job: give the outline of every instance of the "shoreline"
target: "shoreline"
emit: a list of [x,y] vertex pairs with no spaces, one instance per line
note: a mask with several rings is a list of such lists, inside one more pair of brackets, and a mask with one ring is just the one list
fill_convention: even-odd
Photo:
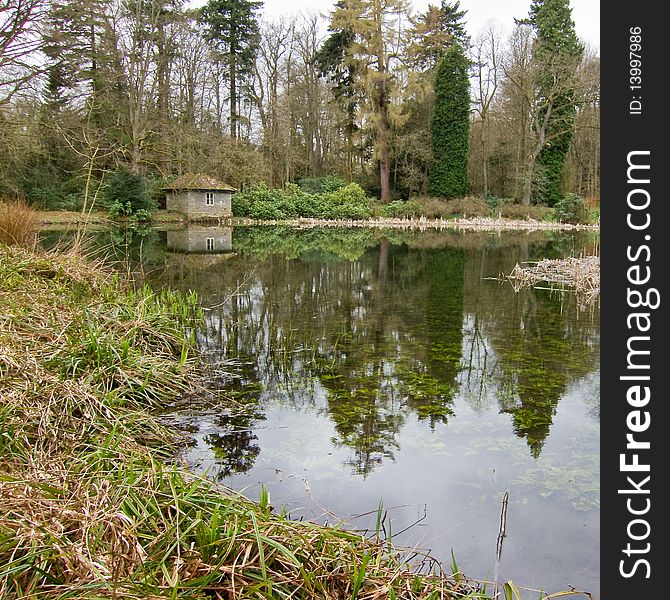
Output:
[[[482,217],[472,218],[462,217],[453,219],[403,218],[374,218],[363,220],[340,220],[301,218],[285,220],[259,220],[234,217],[223,219],[199,220],[189,220],[182,214],[158,210],[147,224],[151,226],[173,225],[226,226],[286,226],[305,229],[314,228],[360,228],[426,230],[446,230],[495,232],[508,230],[517,231],[600,231],[600,224],[574,224],[543,221]],[[92,227],[116,225],[122,225],[127,221],[111,219],[105,212],[97,212],[84,215],[80,213],[65,211],[39,211],[37,220],[44,229],[52,229],[69,225]]]

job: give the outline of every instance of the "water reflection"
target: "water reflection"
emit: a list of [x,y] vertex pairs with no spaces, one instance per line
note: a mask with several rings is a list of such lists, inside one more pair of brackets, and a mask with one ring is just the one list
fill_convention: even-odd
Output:
[[526,441],[530,454],[537,459],[550,432],[559,401],[569,385],[598,368],[598,315],[581,313],[573,297],[531,288],[515,294],[511,287],[486,279],[510,271],[516,262],[561,254],[589,241],[571,236],[522,235],[514,236],[394,233],[390,236],[372,231],[305,231],[253,228],[234,231],[233,247],[238,255],[234,261],[199,265],[171,256],[160,274],[160,281],[172,287],[196,290],[209,310],[199,339],[203,347],[251,366],[233,388],[239,392],[252,384],[262,391],[243,423],[220,422],[222,432],[208,434],[206,440],[227,458],[221,464],[221,476],[250,469],[259,451],[251,427],[258,422],[269,399],[301,409],[311,406],[327,414],[334,426],[333,444],[351,451],[345,461],[355,474],[367,476],[399,449],[398,434],[411,416],[430,425],[446,424],[454,413],[454,397],[461,392],[475,410],[493,394],[501,412],[510,415],[514,433]]
[[166,244],[168,250],[193,254],[220,254],[232,251],[232,227],[211,227],[195,225],[190,226],[174,230],[168,230]]
[[[454,548],[459,566],[473,577],[493,577],[502,496],[509,491],[508,533],[498,575],[529,587],[542,587],[549,593],[573,586],[598,593],[599,473],[599,307],[581,308],[572,295],[540,289],[515,290],[495,279],[518,262],[575,255],[596,250],[597,239],[585,234],[530,233],[510,234],[297,229],[262,227],[232,229],[229,252],[218,254],[169,249],[170,232],[105,232],[96,243],[127,257],[149,284],[197,292],[207,318],[198,334],[204,357],[210,364],[210,385],[233,397],[234,403],[209,398],[171,414],[174,422],[192,432],[194,443],[187,456],[191,464],[252,497],[258,497],[254,486],[267,485],[275,507],[287,506],[293,516],[332,522],[332,513],[345,518],[375,510],[381,498],[389,509],[394,531],[401,531],[426,514],[425,520],[395,539],[397,543],[428,548],[447,565]],[[350,526],[370,527],[365,516],[347,520]]]

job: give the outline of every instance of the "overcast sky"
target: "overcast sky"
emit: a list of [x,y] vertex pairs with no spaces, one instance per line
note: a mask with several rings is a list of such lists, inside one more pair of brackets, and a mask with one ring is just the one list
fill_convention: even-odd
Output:
[[[513,25],[513,19],[527,17],[532,0],[461,0],[460,5],[467,13],[465,19],[468,32],[474,37],[491,21],[505,31],[509,31]],[[595,49],[600,48],[600,0],[570,0],[577,32],[580,38]],[[264,0],[263,14],[271,18],[283,15],[294,15],[299,12],[315,13],[328,15],[334,7],[335,0]],[[441,0],[410,0],[415,12],[423,12],[429,4],[439,5]]]

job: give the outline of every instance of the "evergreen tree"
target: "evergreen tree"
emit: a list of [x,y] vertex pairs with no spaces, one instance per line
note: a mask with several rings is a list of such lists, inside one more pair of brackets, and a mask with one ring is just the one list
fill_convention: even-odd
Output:
[[206,28],[206,39],[212,43],[221,56],[228,70],[227,76],[230,92],[229,100],[230,104],[230,134],[233,139],[237,139],[237,124],[239,120],[239,93],[238,84],[242,83],[251,74],[258,45],[259,26],[256,11],[262,7],[262,2],[250,0],[209,0],[202,10],[201,16]]
[[469,192],[469,184],[467,168],[468,162],[469,119],[470,103],[468,71],[469,63],[460,45],[454,43],[447,51],[438,67],[435,85],[435,103],[432,124],[433,163],[430,174],[429,189],[431,195],[446,198],[462,197]]
[[[336,102],[340,105],[346,117],[346,121],[343,126],[346,137],[348,179],[351,181],[353,177],[354,136],[359,129],[356,123],[356,115],[360,99],[355,83],[357,74],[356,63],[346,60],[346,56],[355,40],[355,33],[351,27],[333,30],[316,54],[314,59],[315,65],[321,77],[328,77],[332,87],[332,93]],[[340,1],[335,5],[337,9],[344,9],[344,2]]]
[[561,175],[574,133],[574,124],[576,112],[576,73],[585,49],[578,39],[568,0],[532,0],[529,21],[537,34],[533,50],[534,58],[537,62],[537,83],[539,94],[539,100],[544,106],[539,112],[539,119],[544,120],[549,110],[545,134],[545,144],[538,157],[537,164],[540,170],[542,184],[536,189],[535,200],[554,206],[563,196],[561,188]]
[[109,4],[103,0],[56,0],[50,3],[48,21],[43,32],[44,50],[47,57],[47,77],[45,93],[47,104],[56,109],[63,107],[71,100],[80,96],[87,96],[95,101],[98,92],[102,86],[99,69],[102,58],[100,46],[106,19],[109,11]]
[[457,42],[464,48],[468,47],[470,40],[465,28],[464,18],[467,11],[460,10],[460,2],[448,3],[443,0],[440,8],[430,4],[425,13],[420,14],[413,22],[412,28],[409,32],[410,42],[407,50],[408,60],[413,67],[423,72],[431,71],[436,68],[448,47]]

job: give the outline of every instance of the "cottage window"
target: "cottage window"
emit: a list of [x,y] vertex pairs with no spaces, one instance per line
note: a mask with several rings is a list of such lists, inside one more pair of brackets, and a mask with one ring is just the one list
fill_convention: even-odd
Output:
[[214,205],[214,193],[212,192],[206,192],[206,205]]
[[215,239],[213,238],[206,238],[206,247],[207,251],[210,251],[214,250],[215,246]]

